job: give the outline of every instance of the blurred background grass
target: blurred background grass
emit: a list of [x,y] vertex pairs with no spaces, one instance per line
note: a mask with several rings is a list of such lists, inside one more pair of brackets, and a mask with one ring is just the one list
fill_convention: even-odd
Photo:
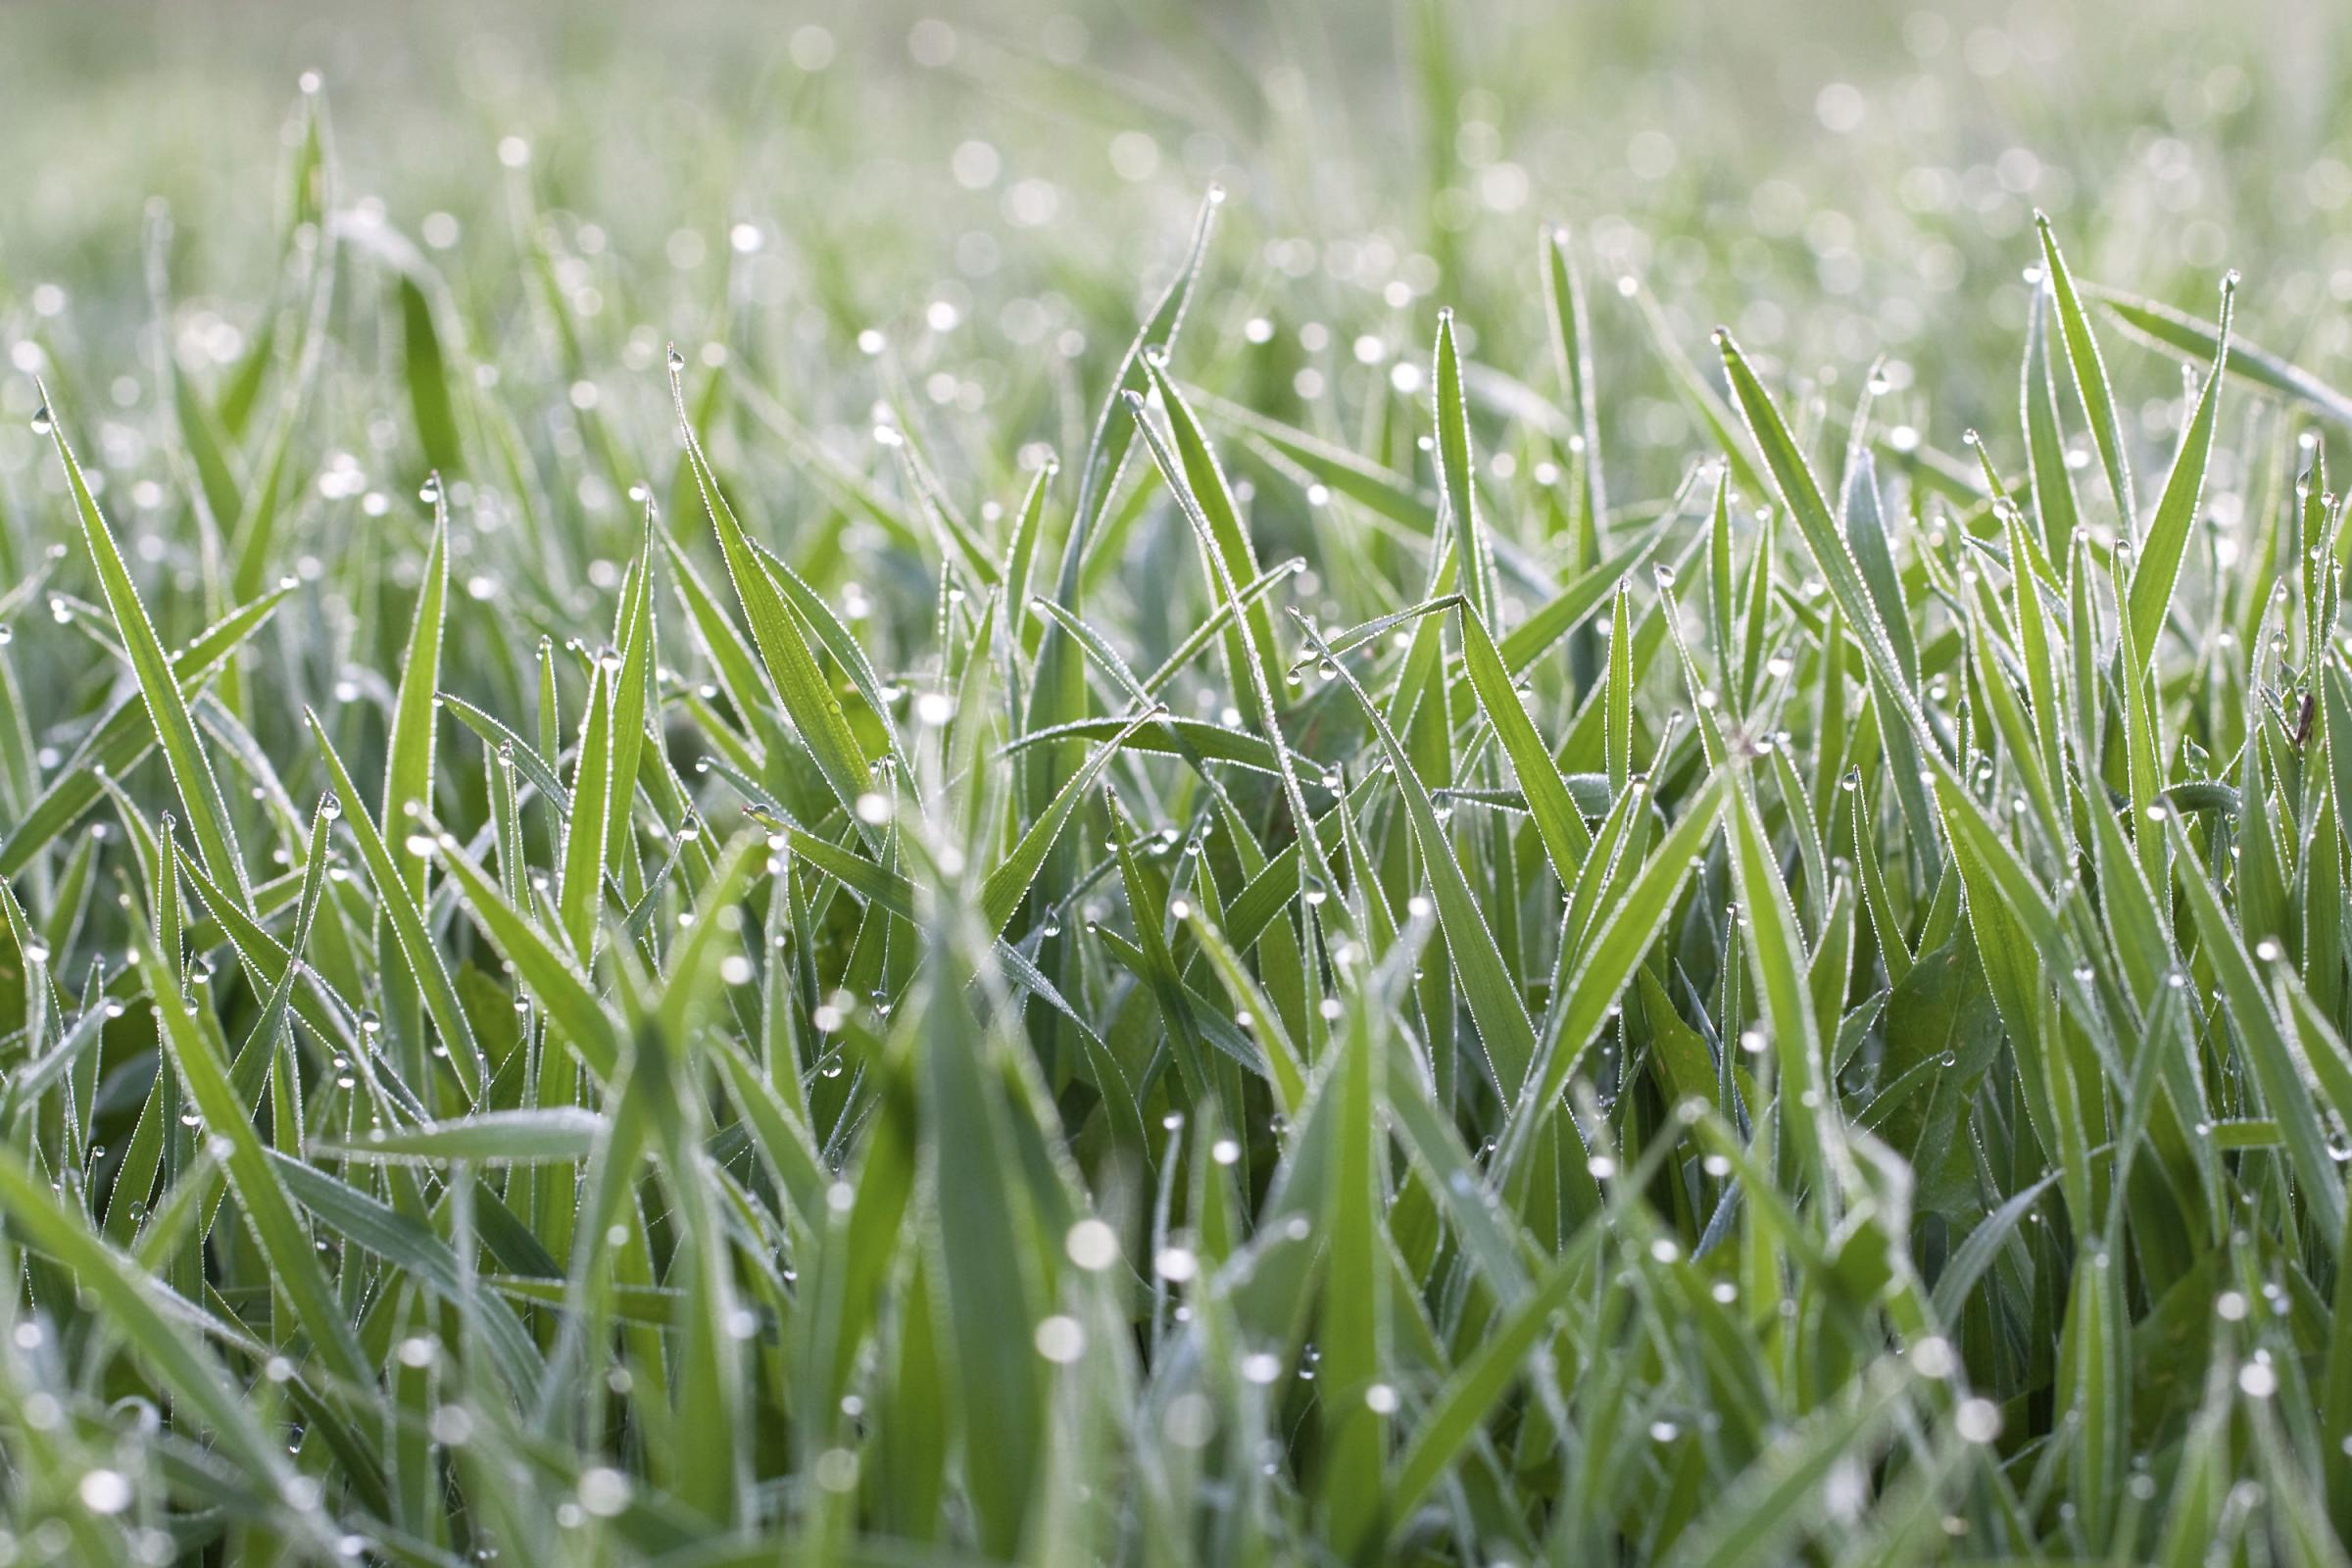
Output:
[[[1574,224],[1598,303],[1606,444],[1668,484],[1693,434],[1609,279],[1641,276],[1689,348],[1718,319],[1829,401],[1883,353],[1901,415],[1949,448],[1965,424],[2008,425],[2034,207],[2054,214],[2078,271],[2207,314],[2224,268],[2245,272],[2241,328],[2325,376],[2339,368],[2352,291],[2352,16],[2324,0],[2017,6],[1411,4],[779,6],[10,5],[1,15],[0,334],[38,337],[98,384],[138,364],[143,217],[160,196],[173,215],[174,329],[182,360],[232,362],[272,302],[280,125],[299,74],[316,70],[329,95],[344,206],[418,240],[451,281],[487,360],[531,306],[519,224],[542,222],[590,365],[660,400],[659,344],[724,330],[804,418],[859,422],[876,386],[858,367],[859,333],[885,333],[957,445],[1062,439],[1054,409],[1086,403],[1212,179],[1234,194],[1212,259],[1202,356],[1237,357],[1258,390],[1424,354],[1436,304],[1457,305],[1484,360],[1537,380],[1544,356],[1533,259],[1540,220]],[[2131,346],[2115,373],[2160,432],[2175,373]],[[1056,394],[1010,399],[1004,388],[1043,375]],[[29,410],[21,376],[0,390],[7,411]],[[0,466],[30,458],[0,437]]]

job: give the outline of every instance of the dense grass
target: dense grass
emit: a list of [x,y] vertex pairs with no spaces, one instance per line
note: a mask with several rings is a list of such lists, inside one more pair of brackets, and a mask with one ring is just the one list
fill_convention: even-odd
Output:
[[[760,1562],[2342,1562],[2352,1520],[2352,934],[2344,921],[2352,687],[2337,612],[2352,536],[2324,470],[2352,400],[2233,332],[2234,275],[2185,313],[2068,270],[2063,220],[1968,239],[2012,269],[1951,340],[1813,376],[1740,346],[1808,306],[1793,294],[1707,338],[1587,236],[1508,213],[1434,221],[1425,274],[1301,321],[1277,278],[1233,291],[1222,193],[1151,242],[1149,288],[1068,262],[1037,336],[982,284],[857,339],[855,259],[810,264],[838,310],[787,335],[746,273],[760,225],[674,348],[637,321],[677,313],[549,197],[543,162],[510,148],[511,247],[433,236],[344,191],[321,96],[304,93],[285,136],[280,221],[239,308],[174,303],[170,218],[138,234],[156,331],[61,299],[0,294],[30,426],[0,452],[0,1480],[7,1561]],[[955,334],[985,310],[1015,345],[970,364]],[[1416,56],[1441,98],[1443,36]]]

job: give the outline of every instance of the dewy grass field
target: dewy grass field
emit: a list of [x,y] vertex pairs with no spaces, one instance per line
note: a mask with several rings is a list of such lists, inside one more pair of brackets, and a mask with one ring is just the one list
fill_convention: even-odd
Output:
[[1413,4],[1363,28],[1316,10],[591,23],[418,13],[416,38],[259,7],[205,22],[14,11],[0,218],[0,1563],[1475,1563],[2344,1562],[2352,1516],[2352,1012],[2345,467],[2342,40],[2293,8],[2244,39],[2190,19],[1919,14],[1776,36],[1767,18],[1526,16]]

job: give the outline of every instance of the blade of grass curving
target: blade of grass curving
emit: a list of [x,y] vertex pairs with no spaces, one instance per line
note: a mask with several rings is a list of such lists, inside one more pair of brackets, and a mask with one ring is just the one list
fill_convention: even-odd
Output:
[[2342,1168],[2333,1158],[2315,1102],[2308,1065],[2273,1011],[2264,982],[2222,900],[2198,862],[2176,817],[2164,822],[2174,846],[2175,881],[2188,906],[2264,1102],[2282,1133],[2288,1157],[2322,1239],[2330,1246],[2343,1235],[2347,1208]]
[[1192,401],[1215,419],[1274,453],[1333,492],[1416,534],[1427,536],[1434,527],[1441,501],[1407,477],[1348,449],[1195,387],[1187,390]]
[[[825,678],[802,629],[747,537],[720,489],[686,412],[679,374],[683,362],[673,349],[670,372],[672,396],[686,452],[718,537],[731,578],[770,682],[842,807],[856,818],[857,801],[869,789],[870,777],[865,756],[850,726],[842,703]],[[867,824],[868,843],[878,842],[879,834]]]
[[[1511,1181],[1525,1179],[1525,1163],[1571,1075],[1601,1028],[1623,988],[1658,937],[1716,826],[1724,796],[1720,775],[1712,775],[1683,806],[1682,812],[1578,955],[1546,1019],[1542,1045],[1525,1092],[1516,1098],[1506,1117],[1494,1162]],[[1647,794],[1649,781],[1637,777],[1628,788]]]
[[2132,334],[2161,349],[2193,355],[2209,364],[2224,362],[2228,372],[2264,389],[2300,402],[2333,424],[2352,427],[2352,398],[2279,356],[2240,340],[2226,342],[2214,326],[2198,318],[2157,300],[2091,283],[2080,283],[2080,292],[2111,315]]
[[139,943],[137,963],[153,997],[165,1051],[216,1148],[225,1142],[220,1163],[244,1220],[267,1262],[271,1283],[287,1299],[315,1354],[322,1358],[332,1376],[356,1388],[372,1388],[374,1371],[363,1353],[310,1237],[277,1176],[269,1150],[262,1142],[230,1082],[228,1068],[204,1029],[197,1027],[176,980],[148,942]]
[[[1243,524],[1221,466],[1180,390],[1166,374],[1159,360],[1148,355],[1144,367],[1163,405],[1166,421],[1192,496],[1208,526],[1200,545],[1215,556],[1209,573],[1212,587],[1223,577],[1235,584],[1252,584],[1261,574],[1247,528]],[[1240,612],[1242,631],[1229,634],[1228,659],[1234,687],[1245,685],[1245,664],[1252,658],[1266,669],[1279,666],[1272,621],[1263,603],[1244,599]],[[1231,639],[1246,635],[1247,650]]]
[[216,879],[249,903],[250,890],[225,803],[189,711],[187,700],[81,468],[70,447],[45,386],[36,387],[48,416],[48,431],[66,474],[87,547],[122,646],[138,678],[142,698],[206,865]]
[[[155,1372],[174,1401],[195,1414],[242,1469],[265,1482],[268,1494],[280,1494],[295,1476],[280,1443],[268,1432],[242,1391],[203,1345],[189,1323],[190,1307],[167,1295],[152,1277],[91,1232],[84,1217],[30,1167],[14,1148],[0,1148],[0,1204],[23,1239],[65,1265],[79,1288],[91,1294],[109,1315],[116,1337]],[[322,1521],[306,1531],[322,1550],[331,1545]]]
[[1718,329],[1718,340],[1730,383],[1752,437],[1765,459],[1776,489],[1878,680],[1882,701],[1895,705],[1895,718],[1914,735],[1927,735],[1926,720],[1918,708],[1877,604],[1810,468],[1779,412],[1727,330]]
[[[1460,621],[1464,667],[1515,773],[1552,867],[1563,887],[1572,886],[1593,841],[1559,770],[1536,729],[1493,641],[1474,610],[1465,604]],[[1620,592],[1617,645],[1624,645],[1624,595]],[[1612,652],[1611,680],[1618,679],[1617,655]],[[1630,663],[1624,677],[1630,688]]]
[[1686,1533],[1666,1560],[1677,1568],[1732,1568],[1783,1559],[1790,1539],[1805,1532],[1808,1521],[1820,1517],[1807,1503],[1836,1467],[1853,1462],[1856,1454],[1874,1449],[1882,1434],[1894,1424],[1909,1381],[1895,1366],[1881,1364],[1853,1382],[1835,1401],[1827,1402],[1786,1431]]

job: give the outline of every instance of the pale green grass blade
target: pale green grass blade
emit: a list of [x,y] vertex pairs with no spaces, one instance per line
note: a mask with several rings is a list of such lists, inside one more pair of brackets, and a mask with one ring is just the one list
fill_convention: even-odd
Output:
[[246,873],[225,802],[171,662],[149,617],[111,531],[42,386],[39,390],[55,451],[65,471],[86,546],[124,649],[137,675],[143,700],[206,865],[218,881],[243,899],[249,896]]
[[1925,732],[1925,717],[1919,712],[1878,606],[1809,466],[1778,410],[1728,332],[1719,332],[1718,340],[1730,383],[1751,434],[1770,470],[1774,484],[1840,612],[1856,635],[1876,678],[1882,699],[1895,705],[1895,716],[1912,733]]
[[2241,340],[2228,343],[2212,324],[2163,302],[2085,282],[2080,292],[2110,314],[2132,334],[2161,349],[2190,354],[2209,363],[2223,363],[2228,372],[2256,386],[2305,404],[2331,423],[2352,428],[2352,398],[2285,359]]
[[1451,310],[1441,311],[1435,355],[1434,384],[1439,476],[1463,571],[1462,578],[1470,607],[1481,619],[1496,623],[1493,556],[1477,504],[1467,409],[1464,397],[1462,371]]
[[2073,374],[2073,379],[2123,527],[2127,532],[2136,526],[2136,509],[2128,453],[2124,447],[2119,418],[2104,362],[2078,290],[2060,251],[2047,216],[2035,213],[2046,282],[2054,304],[2059,332]]
[[1693,1568],[1738,1568],[1743,1564],[1776,1561],[1816,1513],[1803,1504],[1836,1466],[1849,1461],[1855,1450],[1873,1448],[1880,1434],[1894,1421],[1906,1379],[1883,1366],[1857,1380],[1847,1396],[1813,1413],[1804,1424],[1783,1435],[1734,1488],[1707,1510],[1670,1555],[1669,1562]]
[[603,1115],[578,1107],[555,1107],[483,1112],[453,1120],[393,1129],[374,1128],[353,1145],[321,1146],[318,1152],[362,1162],[403,1161],[420,1163],[463,1161],[491,1165],[551,1161],[564,1163],[586,1159],[610,1129]]
[[[1147,355],[1145,367],[1163,405],[1169,431],[1184,468],[1188,487],[1209,528],[1204,547],[1214,551],[1211,582],[1227,577],[1235,584],[1251,584],[1261,576],[1258,563],[1222,469],[1179,388],[1167,377],[1160,362]],[[1236,687],[1244,683],[1243,664],[1252,657],[1262,668],[1280,664],[1270,615],[1262,603],[1245,599],[1241,612],[1249,649],[1228,648]]]
[[2163,823],[2175,845],[2176,882],[2191,911],[2263,1101],[2279,1125],[2290,1161],[2324,1240],[2331,1245],[2343,1235],[2346,1205],[2341,1165],[2332,1158],[2327,1134],[2321,1123],[2301,1054],[2274,1013],[2260,974],[2206,873],[2200,867],[2176,820]]
[[1585,513],[1596,528],[1607,514],[1606,489],[1600,446],[1592,328],[1588,318],[1583,281],[1567,227],[1546,224],[1541,246],[1545,286],[1544,297],[1556,368],[1581,445]]
[[714,524],[732,580],[770,683],[812,753],[839,804],[854,815],[857,801],[869,788],[870,776],[865,757],[850,727],[840,700],[822,674],[808,640],[756,553],[719,487],[686,413],[678,372],[683,363],[673,358],[671,369],[672,396],[688,456],[707,511]]
[[2035,287],[2029,306],[2027,345],[2021,372],[2021,408],[2028,440],[2031,494],[2046,549],[2054,561],[2065,558],[2079,523],[2079,512],[2066,462],[2063,431],[2059,416],[2055,377],[2048,350],[2049,291]]
[[[448,576],[449,520],[442,487],[437,477],[428,486],[436,518],[401,669],[401,681],[394,708],[378,819],[394,827],[431,809],[436,714]],[[395,859],[413,899],[421,901],[425,893],[425,858],[403,848]]]
[[1009,854],[990,871],[980,888],[978,906],[993,936],[1001,934],[1020,906],[1052,848],[1061,835],[1088,790],[1134,733],[1158,720],[1164,710],[1154,707],[1129,720],[1070,777]]
[[1353,1008],[1335,1046],[1337,1082],[1325,1092],[1337,1095],[1335,1159],[1324,1223],[1329,1239],[1318,1322],[1325,1453],[1320,1481],[1321,1502],[1336,1548],[1348,1557],[1361,1556],[1384,1534],[1387,1522],[1382,1474],[1394,1393],[1383,1380],[1387,1360],[1383,1266],[1379,1239],[1386,1205],[1374,1153],[1377,1109],[1382,1094],[1383,1042],[1375,1038],[1374,1007]]
[[82,1217],[32,1172],[14,1149],[0,1150],[0,1202],[27,1242],[60,1261],[79,1286],[100,1301],[114,1321],[117,1334],[156,1373],[174,1401],[192,1411],[244,1470],[261,1483],[261,1494],[278,1498],[294,1476],[281,1446],[257,1417],[245,1396],[191,1330],[186,1304],[168,1299],[152,1278],[91,1233]]
[[1796,915],[1747,779],[1740,778],[1730,786],[1729,833],[1735,878],[1750,937],[1746,950],[1765,1009],[1778,1075],[1778,1111],[1788,1130],[1788,1144],[1805,1171],[1835,1183],[1825,1195],[1834,1205],[1845,1155],[1829,1090],[1827,1048],[1805,979],[1805,953]]
[[[469,1100],[478,1100],[484,1084],[483,1054],[458,998],[443,956],[427,929],[422,911],[410,898],[399,867],[379,830],[360,802],[364,799],[315,714],[309,714],[310,724],[336,794],[344,804],[344,815],[377,894],[378,906],[394,935],[398,950],[421,992],[424,1006],[458,1081]],[[428,1059],[421,1055],[406,1064],[412,1090],[425,1095],[430,1082]],[[425,815],[411,821],[409,839],[421,839],[418,849],[431,843]]]
[[[1712,778],[1682,808],[1682,813],[1603,918],[1591,939],[1581,945],[1565,985],[1545,1025],[1541,1054],[1531,1068],[1528,1090],[1515,1101],[1505,1123],[1496,1159],[1503,1171],[1520,1175],[1536,1139],[1573,1072],[1599,1032],[1621,989],[1655,941],[1715,829],[1725,794],[1719,778]],[[1628,788],[1645,797],[1647,781],[1637,778]]]
[[515,908],[483,870],[446,834],[436,840],[439,863],[458,888],[460,899],[478,925],[549,1013],[551,1022],[561,1028],[589,1067],[600,1079],[609,1080],[617,1066],[620,1051],[615,1024],[570,956],[557,947],[536,923]]
[[[1563,886],[1572,886],[1592,841],[1564,779],[1537,730],[1505,669],[1500,655],[1474,612],[1465,607],[1461,621],[1464,667],[1510,761],[1555,872]],[[1623,626],[1623,595],[1619,599],[1619,626]],[[1613,656],[1611,679],[1618,678]],[[1630,688],[1630,668],[1625,678]]]
[[[1495,1085],[1509,1104],[1521,1099],[1538,1045],[1533,1022],[1462,870],[1445,827],[1404,748],[1367,693],[1344,665],[1332,665],[1360,706],[1391,767],[1420,850],[1449,959],[1478,1031]],[[1310,646],[1322,651],[1310,627],[1306,629]]]
[[285,1295],[310,1344],[333,1377],[356,1387],[372,1387],[373,1369],[363,1354],[307,1230],[278,1180],[270,1153],[249,1119],[249,1111],[230,1085],[227,1063],[219,1057],[205,1031],[195,1026],[176,980],[149,948],[141,949],[138,965],[154,997],[166,1051],[210,1139],[226,1148],[220,1157],[241,1215],[266,1258],[274,1287]]
[[588,705],[583,713],[570,793],[572,808],[566,819],[556,897],[559,926],[583,967],[594,966],[601,927],[612,795],[627,795],[631,781],[614,777],[614,670],[602,656],[591,678]]
[[2217,414],[2217,391],[2228,362],[2230,326],[2234,297],[2235,275],[2224,283],[2215,367],[2199,396],[2146,534],[2140,540],[2130,585],[2129,606],[2133,640],[2143,664],[2152,659],[2165,622],[2203,491]]

